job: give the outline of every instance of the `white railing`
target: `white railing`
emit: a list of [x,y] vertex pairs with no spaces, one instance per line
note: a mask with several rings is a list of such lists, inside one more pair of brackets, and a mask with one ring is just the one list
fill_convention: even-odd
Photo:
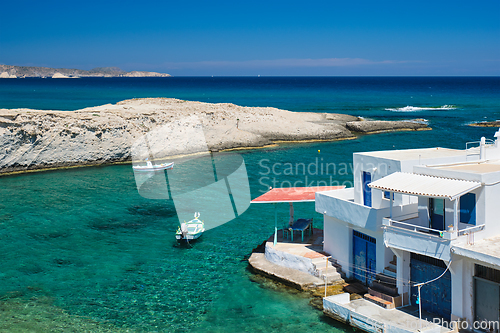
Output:
[[[471,142],[467,142],[466,145],[466,150],[468,150],[472,148],[479,148],[481,143],[481,141],[473,141]],[[485,141],[486,143],[486,147],[490,146],[494,146],[495,144],[495,142],[494,141],[490,139],[486,139]],[[474,145],[476,146],[471,146]],[[477,154],[479,154],[478,152]]]
[[476,226],[475,226],[463,229],[458,231],[458,236],[468,235],[476,232],[484,230],[485,226],[485,224],[480,225]]
[[484,224],[463,229],[462,229],[457,232],[453,230],[439,230],[421,226],[409,223],[393,220],[389,218],[384,218],[382,224],[385,226],[393,226],[398,227],[398,225],[407,230],[411,230],[417,232],[433,232],[438,236],[445,239],[454,239],[460,236],[469,235],[484,230],[485,226]]
[[442,230],[439,230],[426,227],[420,226],[414,224],[393,220],[389,218],[384,218],[383,221],[383,225],[390,226],[401,225],[409,227],[404,229],[413,229],[413,231],[420,231],[420,230],[428,232],[431,231],[439,234],[443,232]]
[[[466,159],[467,161],[469,156],[480,156],[480,151],[481,141],[475,141],[471,142],[467,142],[466,145]],[[495,142],[491,139],[487,139],[486,138],[485,143],[486,141],[485,148],[493,147],[495,146]]]

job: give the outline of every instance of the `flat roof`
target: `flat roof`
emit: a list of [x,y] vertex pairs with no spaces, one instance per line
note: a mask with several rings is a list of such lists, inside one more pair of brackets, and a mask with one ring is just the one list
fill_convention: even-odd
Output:
[[489,264],[497,266],[500,266],[500,236],[496,236],[478,241],[473,244],[454,245],[451,250],[452,253],[456,254]]
[[318,186],[314,187],[302,187],[280,188],[275,188],[251,201],[251,203],[270,203],[293,202],[310,202],[315,201],[315,193],[317,192],[344,189],[346,186]]
[[369,152],[355,153],[355,154],[375,157],[379,158],[383,158],[393,160],[416,160],[420,159],[423,160],[427,159],[447,157],[458,156],[466,156],[466,150],[461,150],[445,148],[438,147],[436,148],[408,149],[404,150],[395,150],[379,151]]
[[496,161],[471,162],[467,163],[456,164],[439,166],[431,166],[432,168],[439,169],[457,171],[461,172],[465,172],[479,174],[485,174],[489,173],[500,172],[500,161],[496,160]]

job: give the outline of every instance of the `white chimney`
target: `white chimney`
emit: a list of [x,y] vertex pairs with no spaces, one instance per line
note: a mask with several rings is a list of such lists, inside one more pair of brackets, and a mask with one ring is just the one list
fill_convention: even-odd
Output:
[[486,141],[485,137],[481,137],[480,144],[480,161],[485,160],[486,156],[485,155],[485,147]]

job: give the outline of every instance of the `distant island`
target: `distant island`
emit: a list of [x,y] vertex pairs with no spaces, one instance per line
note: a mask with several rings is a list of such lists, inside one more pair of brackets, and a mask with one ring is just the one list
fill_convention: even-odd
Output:
[[136,71],[126,72],[117,67],[99,67],[89,70],[59,68],[37,67],[20,66],[0,65],[0,78],[69,78],[92,77],[169,77],[169,74],[144,71]]

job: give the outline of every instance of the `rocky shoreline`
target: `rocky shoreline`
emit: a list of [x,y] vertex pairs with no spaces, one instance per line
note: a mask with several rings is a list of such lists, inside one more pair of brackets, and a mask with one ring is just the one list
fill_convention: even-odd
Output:
[[[294,112],[268,107],[244,107],[226,103],[213,104],[166,98],[147,98],[126,100],[115,104],[110,104],[73,111],[52,111],[21,109],[0,109],[0,173],[22,172],[31,170],[122,162],[131,161],[131,147],[138,139],[164,125],[185,125],[184,119],[195,117],[199,120],[199,125],[192,124],[188,126],[202,126],[209,151],[217,151],[229,149],[261,147],[283,141],[311,141],[353,139],[359,134],[384,131],[429,129],[426,124],[406,121],[389,122],[383,121],[367,121],[354,116],[339,114],[304,112]],[[176,149],[183,145],[189,145],[190,137],[186,136],[176,143]]]

